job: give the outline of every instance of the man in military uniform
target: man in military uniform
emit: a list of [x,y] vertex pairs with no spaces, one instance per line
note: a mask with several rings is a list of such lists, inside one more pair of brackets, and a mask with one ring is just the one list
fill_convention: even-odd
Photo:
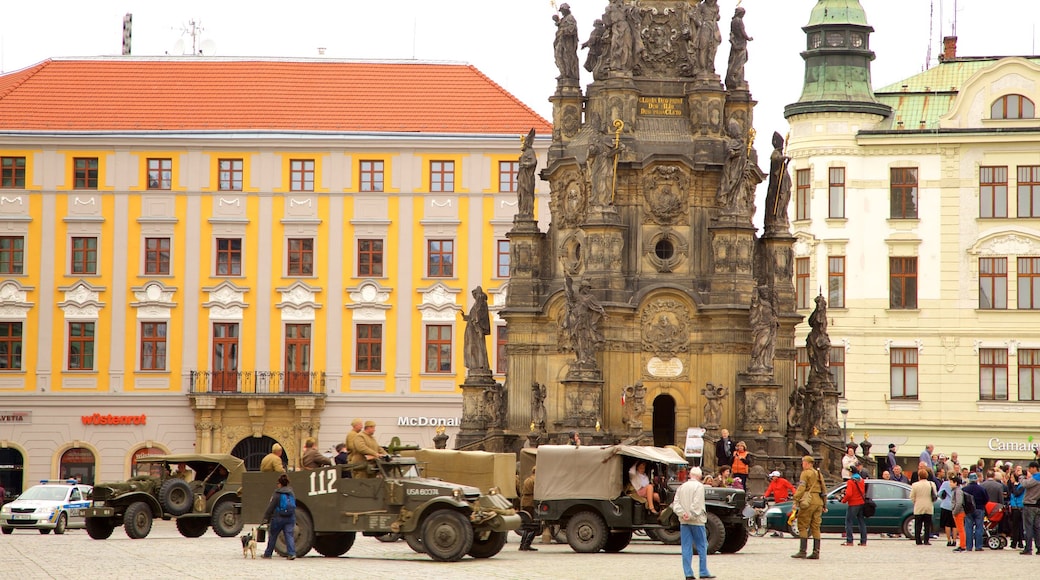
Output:
[[[807,455],[802,458],[802,470],[799,483],[793,499],[794,503],[798,510],[797,519],[800,540],[799,551],[790,557],[805,559],[819,559],[821,543],[821,522],[824,505],[823,497],[825,493],[825,486],[822,475],[815,467],[815,459],[811,456]],[[813,537],[813,552],[807,556],[807,544],[810,531]]]
[[285,473],[285,466],[282,458],[283,450],[282,446],[278,443],[272,444],[272,451],[262,459],[260,466],[260,472],[268,472]]
[[379,446],[374,437],[376,423],[370,420],[364,423],[364,429],[357,436],[354,440],[354,453],[351,457],[351,463],[362,463],[363,466],[354,470],[354,477],[359,478],[365,478],[369,477],[367,466],[368,461],[387,454],[387,451]]
[[528,513],[531,521],[525,522],[519,549],[521,551],[538,551],[531,545],[540,527],[539,521],[535,517],[535,510],[533,497],[535,482],[535,468],[532,467],[531,474],[523,483],[520,496],[520,502],[521,510]]
[[354,418],[351,424],[351,429],[347,434],[345,443],[346,445],[346,452],[350,455],[354,454],[354,449],[353,445],[355,440],[362,430],[363,426],[363,421],[359,418]]

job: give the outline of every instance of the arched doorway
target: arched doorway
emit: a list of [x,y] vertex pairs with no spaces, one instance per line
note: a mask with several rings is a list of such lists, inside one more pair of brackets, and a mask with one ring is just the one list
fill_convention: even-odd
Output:
[[166,453],[158,447],[141,447],[133,453],[131,460],[130,473],[131,477],[142,475],[149,475],[155,477],[162,477],[161,465],[156,463],[148,464],[149,472],[145,473],[139,470],[138,465],[138,458],[150,455],[163,455]]
[[[20,495],[23,490],[24,474],[24,458],[19,450],[8,447],[0,449],[0,481],[8,496],[15,496]],[[1,505],[7,498],[0,498]]]
[[[278,442],[274,439],[268,436],[263,436],[259,438],[253,437],[247,437],[238,442],[231,452],[232,455],[241,459],[245,462],[246,469],[250,471],[258,471],[263,457],[270,453],[273,445]],[[282,458],[284,465],[287,461],[287,454],[283,452]]]
[[93,454],[89,449],[81,448],[71,448],[64,452],[61,458],[59,466],[59,474],[62,479],[75,479],[82,484],[94,485],[95,469],[95,458]]
[[653,402],[653,429],[654,445],[658,447],[675,444],[675,429],[676,421],[675,416],[676,404],[673,397],[665,394],[657,396]]

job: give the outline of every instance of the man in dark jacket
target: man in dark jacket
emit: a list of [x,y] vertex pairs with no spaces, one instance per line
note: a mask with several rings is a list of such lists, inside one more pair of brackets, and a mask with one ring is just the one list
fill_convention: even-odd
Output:
[[716,457],[716,467],[720,467],[724,465],[732,467],[734,450],[735,445],[729,436],[728,429],[722,429],[720,433],[721,437],[716,443],[715,447]]
[[967,551],[980,551],[986,548],[983,543],[985,507],[988,498],[988,493],[978,482],[978,477],[977,473],[970,473],[969,482],[963,489],[964,494],[972,496],[976,509],[970,513],[965,509],[965,531]]
[[[289,483],[287,475],[283,473],[278,478],[277,487],[265,512],[261,524],[263,525],[270,522],[270,528],[267,546],[262,557],[267,559],[271,558],[278,535],[284,532],[287,555],[288,560],[294,560],[296,556],[295,551],[294,529],[295,525],[295,499],[293,490]],[[285,509],[278,508],[286,503],[290,506]],[[286,495],[286,502],[281,499]]]

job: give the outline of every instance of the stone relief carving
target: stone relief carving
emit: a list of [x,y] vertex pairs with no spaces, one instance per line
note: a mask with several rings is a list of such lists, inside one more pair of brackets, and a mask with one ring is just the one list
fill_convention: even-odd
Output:
[[685,193],[689,190],[690,178],[679,166],[671,165],[663,165],[655,167],[644,175],[642,182],[644,197],[648,211],[645,221],[652,222],[662,225],[673,225],[683,220],[688,210],[688,199]]
[[551,183],[550,211],[554,221],[562,228],[574,227],[585,221],[588,207],[585,178],[578,169],[574,168],[560,172],[559,176]]
[[457,319],[457,313],[463,309],[456,301],[456,294],[460,293],[460,290],[449,288],[442,283],[438,283],[431,287],[419,290],[422,295],[421,304],[416,307],[422,312],[423,321],[452,322]]
[[642,340],[642,349],[663,358],[669,358],[679,353],[689,352],[689,322],[690,314],[688,308],[679,301],[671,299],[660,299],[650,302],[644,309],[641,316]]
[[644,386],[642,382],[637,382],[633,385],[623,387],[624,396],[622,414],[623,412],[623,421],[628,427],[630,431],[636,432],[643,430],[643,424],[642,417],[646,411],[645,399],[647,390]]
[[705,387],[701,389],[701,394],[705,397],[706,401],[703,412],[703,421],[702,426],[706,429],[717,429],[721,426],[722,410],[722,402],[729,393],[729,389],[724,386],[707,383]]
[[757,424],[777,424],[779,419],[777,410],[778,400],[776,395],[762,392],[744,393],[744,404],[738,408],[738,423],[754,425]]

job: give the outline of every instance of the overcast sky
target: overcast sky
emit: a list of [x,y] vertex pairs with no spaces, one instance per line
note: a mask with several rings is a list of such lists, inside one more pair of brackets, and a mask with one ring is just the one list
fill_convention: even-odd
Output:
[[[133,55],[140,56],[175,54],[177,46],[192,47],[192,38],[182,32],[192,18],[204,27],[195,44],[216,56],[318,57],[319,46],[325,48],[325,58],[447,60],[469,62],[551,121],[551,107],[547,99],[555,88],[553,2],[547,0],[300,0],[293,2],[262,0],[38,0],[24,2],[5,1],[0,16],[0,68],[5,72],[21,69],[50,57],[112,55],[120,54],[123,14],[133,13]],[[816,0],[744,0],[746,29],[752,37],[746,74],[754,98],[759,102],[755,116],[759,151],[768,150],[771,131],[787,132],[782,107],[799,99],[805,66],[799,54],[806,44],[803,31]],[[876,89],[924,70],[930,37],[933,64],[940,52],[941,37],[951,33],[955,0],[861,0],[874,30],[870,43],[877,56],[872,69]],[[1036,0],[959,0],[957,22],[960,55],[1036,55],[1036,26],[1040,18],[1040,3]],[[608,0],[569,0],[583,42],[587,37],[593,20],[601,15]],[[717,56],[717,70],[724,75],[728,53],[728,24],[737,0],[720,0],[724,41]]]

